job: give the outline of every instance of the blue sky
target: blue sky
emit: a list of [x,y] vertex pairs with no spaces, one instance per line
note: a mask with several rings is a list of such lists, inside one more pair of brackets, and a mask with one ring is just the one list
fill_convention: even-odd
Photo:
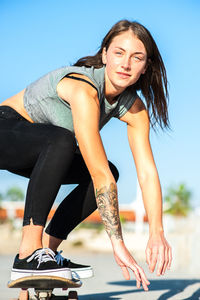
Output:
[[[200,153],[199,123],[200,102],[199,89],[200,83],[199,74],[200,60],[199,62],[200,44],[199,34],[200,26],[200,0],[189,0],[149,1],[142,0],[138,1],[130,0],[90,1],[46,0],[40,1],[0,0],[0,34],[1,38],[0,57],[0,80],[1,84],[0,93],[0,102],[18,92],[42,75],[56,68],[73,63],[82,56],[93,54],[97,51],[102,39],[113,24],[119,20],[124,18],[138,21],[148,28],[156,41],[166,66],[169,84],[169,90],[170,100],[169,111],[172,130],[167,132],[151,133],[151,143],[164,195],[168,186],[184,182],[193,193],[193,200],[195,205],[199,205],[200,195],[199,183]],[[125,125],[114,119],[102,129],[102,137],[108,158],[117,166],[120,172],[120,177],[118,185],[120,203],[129,203],[134,200],[136,193],[136,174],[134,164],[128,144]],[[9,186],[18,185],[25,189],[28,183],[26,179],[11,174],[5,171],[0,171],[0,192],[4,192]],[[67,192],[69,188],[63,187],[59,199]]]

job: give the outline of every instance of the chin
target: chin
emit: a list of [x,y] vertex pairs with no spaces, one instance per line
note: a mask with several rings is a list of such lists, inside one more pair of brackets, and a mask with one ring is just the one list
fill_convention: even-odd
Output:
[[124,79],[118,80],[120,79],[116,80],[115,79],[115,83],[114,85],[119,87],[122,88],[126,88],[131,85],[135,84],[137,81],[137,79],[133,80],[132,78],[132,80],[128,79]]
[[119,82],[113,85],[117,88],[116,89],[120,90],[124,90],[131,85],[135,83],[130,82],[132,83],[125,83],[127,84],[123,83],[119,83]]

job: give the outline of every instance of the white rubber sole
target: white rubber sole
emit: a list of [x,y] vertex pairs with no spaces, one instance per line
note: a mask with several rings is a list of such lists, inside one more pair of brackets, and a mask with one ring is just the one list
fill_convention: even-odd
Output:
[[23,277],[32,276],[37,276],[41,275],[45,276],[56,276],[71,280],[72,278],[72,273],[70,269],[68,268],[60,268],[62,269],[42,270],[28,270],[12,269],[11,274],[11,281],[14,280],[16,280]]
[[71,270],[73,278],[78,279],[83,279],[90,278],[94,276],[93,269],[89,267],[87,268],[82,269],[84,268],[71,268]]

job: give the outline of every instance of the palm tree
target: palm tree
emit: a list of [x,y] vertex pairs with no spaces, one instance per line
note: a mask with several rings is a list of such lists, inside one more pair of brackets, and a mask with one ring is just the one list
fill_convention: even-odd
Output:
[[175,187],[170,187],[167,192],[167,194],[164,199],[165,200],[165,204],[166,210],[165,208],[164,213],[170,214],[176,216],[187,216],[189,212],[190,212],[192,208],[191,203],[191,195],[192,195],[191,191],[187,189],[185,184],[181,183],[177,188]]

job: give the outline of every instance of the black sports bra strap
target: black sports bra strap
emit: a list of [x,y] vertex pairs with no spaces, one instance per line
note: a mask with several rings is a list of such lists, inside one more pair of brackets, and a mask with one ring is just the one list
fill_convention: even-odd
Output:
[[64,77],[70,78],[81,81],[85,82],[92,86],[97,92],[98,94],[98,90],[96,86],[87,80],[82,78],[73,76],[69,74],[68,74]]

